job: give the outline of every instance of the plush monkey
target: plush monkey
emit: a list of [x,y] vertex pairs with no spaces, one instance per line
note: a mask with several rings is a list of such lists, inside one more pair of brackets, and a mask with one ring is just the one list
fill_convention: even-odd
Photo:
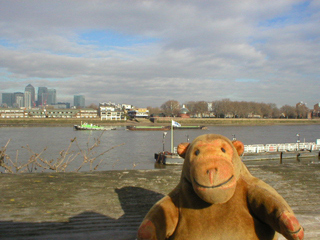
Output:
[[278,239],[277,231],[290,240],[302,240],[304,236],[304,231],[286,201],[268,184],[252,176],[241,160],[240,156],[244,150],[244,145],[239,141],[231,141],[224,136],[213,134],[198,136],[192,143],[183,143],[178,146],[178,154],[185,159],[180,180],[177,186],[166,196],[160,200],[153,206],[145,217],[138,230],[138,240],[146,239],[159,240],[168,239],[191,240],[237,240],[250,239],[271,240]]

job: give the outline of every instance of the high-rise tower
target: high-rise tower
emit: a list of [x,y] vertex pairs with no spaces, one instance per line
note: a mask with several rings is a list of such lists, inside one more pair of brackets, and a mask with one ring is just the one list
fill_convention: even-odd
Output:
[[57,103],[56,100],[56,89],[48,89],[47,103],[48,105],[52,105]]
[[38,106],[42,106],[46,105],[47,101],[48,90],[47,87],[38,87]]
[[31,92],[27,91],[25,91],[24,96],[24,107],[27,109],[31,109],[33,107],[32,102]]
[[21,108],[19,107],[24,107],[24,93],[20,92],[15,92],[14,95],[15,100],[14,105],[16,107]]
[[[28,84],[25,88],[25,93],[28,92],[30,92],[31,98],[31,107],[35,107],[36,105],[35,92],[35,88],[30,84]],[[29,104],[29,100],[27,104],[28,106]],[[28,94],[25,95],[29,96]]]
[[8,107],[12,107],[15,102],[14,93],[2,93],[2,104],[4,104]]
[[85,107],[85,96],[83,95],[74,95],[74,106],[79,107]]

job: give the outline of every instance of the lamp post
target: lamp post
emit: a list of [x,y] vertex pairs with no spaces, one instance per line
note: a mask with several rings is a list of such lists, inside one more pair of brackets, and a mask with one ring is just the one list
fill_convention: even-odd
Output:
[[167,132],[163,132],[163,141],[162,139],[163,147],[163,151],[164,153],[165,145],[165,138],[167,134]]
[[300,134],[298,133],[296,134],[297,138],[297,150],[301,149],[300,148],[299,144],[300,146]]

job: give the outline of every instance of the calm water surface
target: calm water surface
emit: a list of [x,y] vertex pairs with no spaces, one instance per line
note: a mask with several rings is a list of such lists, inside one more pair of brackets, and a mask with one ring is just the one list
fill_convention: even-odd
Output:
[[[123,127],[119,127],[114,131],[108,131],[104,132],[96,131],[76,131],[71,127],[25,127],[17,128],[13,127],[7,128],[0,128],[0,146],[1,148],[11,139],[6,151],[14,162],[16,158],[21,162],[26,162],[32,153],[21,147],[28,145],[33,152],[38,153],[46,149],[43,155],[47,160],[59,158],[59,152],[68,148],[71,139],[76,138],[77,141],[72,143],[71,151],[79,152],[77,145],[84,151],[94,143],[96,139],[100,139],[100,143],[99,147],[93,150],[95,157],[100,153],[120,144],[125,144],[115,148],[106,153],[99,159],[103,160],[98,170],[150,169],[155,168],[153,156],[155,152],[162,151],[163,146],[162,142],[163,136],[163,132],[159,131],[128,131]],[[209,126],[207,130],[180,130],[174,131],[174,145],[176,146],[181,142],[186,142],[188,138],[192,141],[196,137],[203,134],[212,133],[221,134],[231,139],[234,135],[245,144],[289,143],[297,142],[297,133],[300,133],[300,141],[313,142],[320,138],[320,125],[306,125],[282,126],[277,125],[273,126]],[[170,150],[170,130],[165,138],[165,150]],[[67,170],[71,171],[81,163],[83,158],[78,157],[76,161]],[[89,167],[83,167],[83,171],[89,170]]]

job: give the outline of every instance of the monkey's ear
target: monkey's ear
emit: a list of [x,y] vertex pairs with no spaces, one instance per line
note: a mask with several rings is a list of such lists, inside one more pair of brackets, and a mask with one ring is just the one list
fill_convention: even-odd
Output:
[[237,151],[239,156],[241,156],[243,154],[244,150],[244,145],[241,141],[237,140],[236,140],[232,141],[232,143],[233,145]]
[[177,153],[178,153],[180,157],[185,158],[185,155],[190,144],[191,143],[180,143],[177,148]]

